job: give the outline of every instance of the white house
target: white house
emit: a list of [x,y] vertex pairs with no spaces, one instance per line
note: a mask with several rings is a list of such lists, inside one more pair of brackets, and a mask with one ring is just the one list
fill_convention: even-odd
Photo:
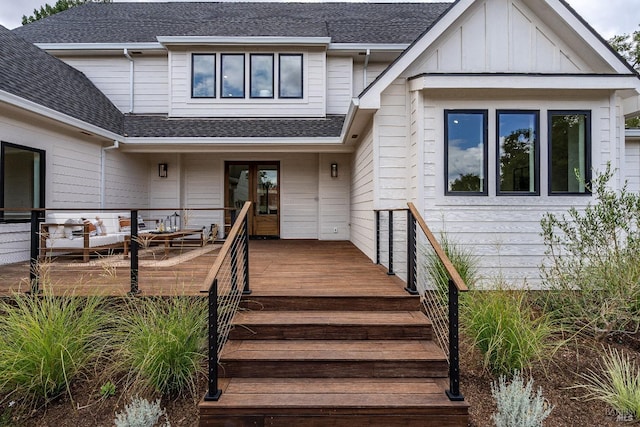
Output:
[[[250,234],[288,239],[350,240],[372,259],[376,256],[374,209],[403,207],[414,201],[433,230],[443,230],[482,257],[482,269],[488,276],[499,270],[507,279],[536,281],[543,252],[539,223],[542,214],[585,205],[593,199],[574,174],[574,168],[586,179],[610,162],[617,171],[615,187],[628,178],[634,190],[640,190],[640,138],[631,134],[625,145],[624,117],[640,111],[640,78],[564,0],[459,0],[453,3],[134,3],[86,4],[11,31],[0,31],[0,131],[4,206],[138,208],[234,206],[247,199],[257,203],[251,219]],[[0,225],[3,263],[25,258],[27,225],[5,215],[5,224]],[[38,185],[16,191],[18,183],[35,176]],[[6,167],[18,158],[33,167]],[[159,177],[158,165],[166,165],[167,177]],[[224,222],[220,216],[202,222]]]

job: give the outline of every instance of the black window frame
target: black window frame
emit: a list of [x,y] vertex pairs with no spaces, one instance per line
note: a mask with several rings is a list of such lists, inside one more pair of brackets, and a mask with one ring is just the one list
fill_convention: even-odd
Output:
[[[25,218],[6,218],[4,209],[5,207],[5,174],[6,168],[5,164],[6,158],[6,148],[12,148],[40,154],[39,189],[39,199],[40,201],[39,206],[33,208],[44,208],[46,205],[45,197],[46,193],[45,187],[46,181],[46,151],[44,150],[12,143],[4,141],[0,141],[0,208],[4,208],[0,212],[0,222],[5,223],[25,223],[30,221],[30,214],[25,212]],[[27,208],[26,206],[22,208]]]
[[[217,53],[191,53],[191,99],[217,99],[217,85],[216,83],[218,71],[217,68]],[[213,81],[214,79],[213,88],[213,96],[196,96],[194,92],[194,73],[195,69],[194,65],[195,61],[195,58],[200,56],[208,56],[213,57]]]
[[[540,110],[518,109],[500,109],[496,111],[496,126],[495,130],[496,150],[496,165],[495,169],[496,175],[496,196],[540,196]],[[501,173],[500,136],[500,118],[501,114],[513,115],[520,114],[535,114],[535,123],[533,131],[535,136],[534,145],[534,183],[535,191],[502,191],[500,187],[501,179],[500,171]]]
[[[229,99],[246,99],[246,55],[243,53],[220,53],[220,98]],[[242,96],[229,96],[225,95],[224,86],[224,58],[228,56],[229,57],[235,56],[236,57],[242,57]]]
[[[304,99],[304,55],[300,53],[284,53],[278,55],[278,99]],[[280,59],[284,57],[300,57],[300,96],[286,96],[282,95],[282,63]]]
[[[444,182],[445,196],[487,196],[488,194],[488,137],[488,109],[444,109],[444,116]],[[483,132],[483,166],[482,168],[484,176],[483,189],[477,192],[453,191],[449,190],[448,174],[449,170],[449,132],[448,119],[450,114],[477,114],[482,116]]]
[[[249,53],[249,99],[275,99],[275,54],[271,53]],[[271,57],[271,96],[253,96],[253,58],[260,56],[267,57]]]
[[[592,192],[589,189],[592,177],[592,110],[547,110],[547,129],[548,151],[547,167],[548,169],[548,196],[591,196]],[[552,123],[552,117],[562,115],[585,115],[585,126],[585,172],[584,176],[585,182],[585,192],[556,192],[552,191],[552,184],[553,180],[552,171],[552,163],[553,147],[552,134],[553,130]]]

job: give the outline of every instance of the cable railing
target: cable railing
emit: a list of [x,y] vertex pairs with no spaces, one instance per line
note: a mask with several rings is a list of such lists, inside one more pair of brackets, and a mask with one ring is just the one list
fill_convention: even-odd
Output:
[[431,320],[436,341],[446,355],[449,365],[449,388],[446,392],[450,400],[465,400],[460,390],[459,347],[459,293],[468,291],[467,286],[413,203],[408,203],[408,208],[376,210],[376,262],[386,267],[389,274],[398,274],[407,284],[406,289],[408,293],[420,296],[422,305],[427,315]]
[[231,327],[231,323],[240,303],[241,297],[251,293],[249,285],[249,271],[248,212],[251,206],[251,202],[245,202],[233,225],[216,261],[209,271],[204,281],[201,292],[208,293],[209,306],[208,323],[208,389],[204,401],[217,401],[220,397],[222,392],[218,384],[218,365],[222,349],[228,337]]

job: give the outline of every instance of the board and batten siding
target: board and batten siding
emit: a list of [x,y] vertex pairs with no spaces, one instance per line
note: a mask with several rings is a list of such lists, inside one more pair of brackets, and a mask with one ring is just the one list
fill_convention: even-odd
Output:
[[352,173],[350,190],[351,212],[351,224],[350,241],[371,259],[375,260],[376,249],[375,244],[374,197],[374,166],[373,131],[370,127],[363,135],[362,140],[352,155],[351,166]]
[[353,96],[353,59],[349,57],[335,57],[329,56],[327,59],[327,114],[346,114],[349,108],[350,103]]
[[[515,286],[540,285],[539,268],[543,261],[545,248],[540,233],[540,220],[547,211],[559,215],[572,207],[580,208],[593,201],[592,196],[548,196],[548,110],[590,110],[592,126],[591,155],[593,168],[603,171],[608,161],[615,162],[618,150],[612,147],[616,133],[610,113],[617,106],[607,92],[591,92],[587,94],[564,91],[469,91],[455,95],[445,91],[425,91],[424,96],[423,182],[424,192],[422,203],[425,220],[435,233],[446,232],[452,241],[465,245],[480,261],[480,274],[485,284],[495,284],[499,275]],[[516,109],[538,110],[540,114],[540,196],[496,196],[496,161],[497,157],[496,114],[497,109]],[[444,128],[444,113],[446,109],[475,109],[488,111],[488,196],[444,195],[445,188],[444,163],[445,159]]]
[[[169,115],[173,117],[308,117],[324,117],[326,113],[326,51],[317,49],[282,50],[261,48],[240,48],[236,49],[222,48],[213,50],[205,48],[196,50],[173,50],[169,52],[170,83]],[[253,99],[249,97],[249,70],[248,57],[249,53],[303,53],[303,99]],[[208,99],[191,98],[191,61],[192,53],[247,53],[245,65],[245,99],[219,98],[219,80],[216,81],[216,98]],[[276,54],[274,58],[274,89],[277,95],[278,63]],[[219,67],[219,54],[216,62]]]

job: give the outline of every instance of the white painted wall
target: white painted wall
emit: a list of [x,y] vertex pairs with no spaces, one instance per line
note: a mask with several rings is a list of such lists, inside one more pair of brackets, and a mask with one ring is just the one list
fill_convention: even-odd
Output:
[[374,142],[373,129],[369,128],[367,132],[363,134],[362,141],[352,156],[352,173],[350,197],[351,207],[351,226],[350,241],[374,261],[376,252],[375,243],[374,200],[375,195],[374,184]]
[[319,163],[318,154],[284,154],[279,156],[281,161],[281,179],[282,183],[281,190],[281,215],[280,232],[283,239],[318,239],[319,207],[318,183]]
[[169,101],[168,60],[166,55],[160,56],[134,55],[134,108],[133,112],[137,114],[167,114],[169,107]]
[[106,160],[105,181],[106,187],[105,208],[137,208],[141,209],[148,208],[150,196],[149,190],[148,163],[145,155],[137,154],[124,153],[118,150],[106,150],[104,155]]
[[357,96],[370,84],[391,64],[387,62],[370,62],[367,66],[365,71],[363,63],[354,64],[353,71],[353,96]]
[[[321,240],[348,240],[350,233],[349,227],[350,215],[350,204],[351,166],[351,155],[347,154],[320,154],[319,159],[318,179],[319,193],[319,234],[318,238]],[[330,172],[331,163],[337,163],[338,167],[338,178],[332,178]]]
[[628,190],[635,192],[640,192],[640,140],[628,140],[625,145],[625,175],[628,182]]
[[[304,48],[293,50],[280,50],[263,48],[245,49],[240,48],[231,50],[227,47],[213,50],[173,50],[169,54],[171,84],[170,89],[170,106],[169,115],[176,117],[193,117],[197,116],[208,117],[323,117],[326,113],[327,78],[326,73],[326,54],[324,50]],[[191,99],[191,53],[212,53],[234,53],[303,53],[303,99],[249,99],[248,85],[249,81],[249,66],[247,61],[245,68],[246,99],[236,99],[219,98],[211,99]],[[274,59],[274,79],[278,78],[278,62],[277,55]],[[219,81],[215,92],[219,95]],[[217,65],[221,61],[217,57]],[[277,82],[275,89],[277,95]]]
[[348,110],[353,93],[353,59],[350,57],[335,57],[329,56],[327,59],[327,114],[346,114]]

